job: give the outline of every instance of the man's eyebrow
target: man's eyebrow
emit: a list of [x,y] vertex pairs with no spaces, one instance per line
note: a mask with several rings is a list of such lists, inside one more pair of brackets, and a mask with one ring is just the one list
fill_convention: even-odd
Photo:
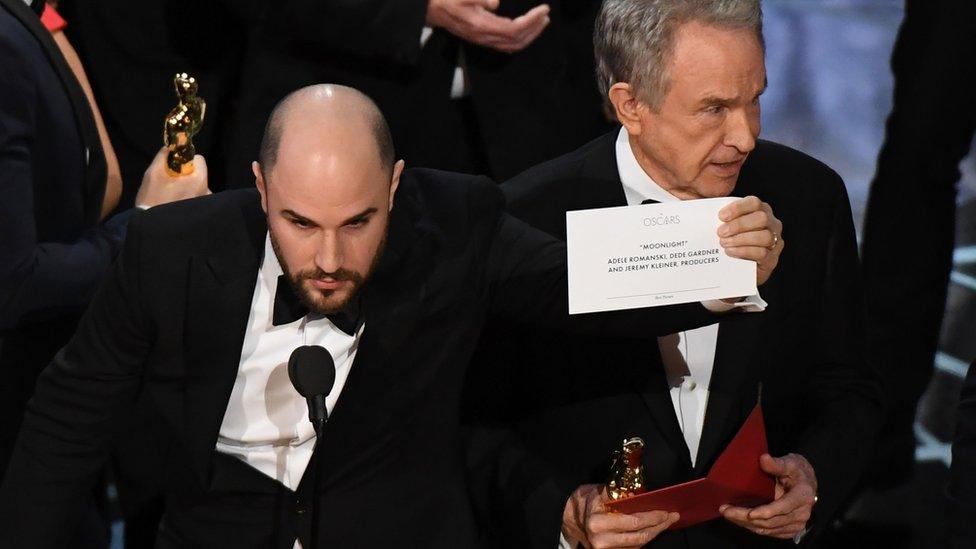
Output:
[[301,221],[309,225],[316,226],[318,224],[306,217],[301,215],[294,211],[289,209],[286,209],[281,211],[282,214],[291,218],[294,220]]
[[371,207],[345,220],[341,225],[349,225],[357,223],[366,219],[370,216],[378,211],[376,207]]
[[704,106],[710,106],[715,105],[726,106],[731,105],[734,101],[734,99],[726,97],[722,97],[715,95],[710,95],[703,98],[699,101],[699,105]]

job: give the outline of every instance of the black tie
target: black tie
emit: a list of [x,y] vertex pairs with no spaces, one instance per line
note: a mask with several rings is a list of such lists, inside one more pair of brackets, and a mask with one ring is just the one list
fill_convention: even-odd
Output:
[[659,201],[652,199],[646,199],[641,202],[642,205],[649,204],[656,204],[660,203]]
[[[293,290],[286,276],[282,274],[278,277],[273,309],[273,325],[277,326],[292,323],[309,314],[309,310],[300,300]],[[338,313],[326,316],[338,329],[350,336],[354,336],[359,326],[359,313],[358,299],[354,298],[347,308]]]

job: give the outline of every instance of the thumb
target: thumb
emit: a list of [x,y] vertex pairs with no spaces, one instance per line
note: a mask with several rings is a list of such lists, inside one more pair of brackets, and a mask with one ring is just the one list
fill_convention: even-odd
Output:
[[205,158],[201,155],[198,154],[194,156],[193,162],[195,169],[201,169],[206,176],[207,170],[207,164]]
[[760,458],[760,467],[763,472],[775,476],[781,476],[787,474],[787,463],[785,459],[781,458],[775,458],[768,454],[763,454]]

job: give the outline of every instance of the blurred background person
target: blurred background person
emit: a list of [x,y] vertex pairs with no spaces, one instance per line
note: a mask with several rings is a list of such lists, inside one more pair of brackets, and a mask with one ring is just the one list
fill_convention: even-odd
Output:
[[[201,131],[194,139],[197,149],[208,158],[210,186],[216,190],[223,188],[221,148],[215,146],[227,135],[226,126],[233,100],[236,96],[242,55],[248,29],[265,0],[61,0],[57,8],[70,23],[65,30],[91,75],[94,94],[101,108],[107,130],[118,156],[122,179],[127,182],[137,182],[159,148],[163,116],[177,103],[172,82],[174,74],[185,72],[196,78],[200,87],[199,95],[207,102],[206,119]],[[134,205],[136,186],[130,185],[123,190],[120,202],[122,209]]]
[[252,183],[246,167],[256,156],[264,119],[278,100],[298,87],[318,82],[330,82],[357,87],[378,103],[408,165],[485,174],[501,181],[532,165],[572,149],[605,131],[609,126],[603,114],[594,81],[589,41],[598,0],[553,1],[543,4],[536,0],[382,0],[348,1],[287,0],[264,10],[246,52],[232,128],[227,140],[228,187],[245,187]]
[[[969,152],[976,124],[976,110],[958,107],[972,101],[976,79],[976,64],[957,62],[976,55],[976,3],[964,0],[908,0],[891,61],[894,83],[894,100],[870,193],[864,222],[862,252],[868,310],[869,356],[883,374],[889,403],[886,424],[879,441],[869,484],[885,488],[909,481],[913,470],[916,445],[914,427],[917,406],[934,373],[940,333],[953,262],[960,163]],[[950,396],[956,396],[961,379],[957,377]],[[907,232],[894,229],[906,223],[913,228]],[[893,237],[897,230],[908,238]]]
[[[115,155],[93,98],[85,71],[57,23],[52,32],[42,24],[39,14],[46,8],[41,0],[27,5],[22,0],[1,0],[0,7],[0,95],[0,219],[0,370],[5,378],[0,386],[0,472],[5,469],[26,403],[31,396],[37,375],[71,336],[80,317],[122,244],[132,208],[112,216],[124,188]],[[172,178],[164,172],[161,152],[142,176],[142,184],[133,192],[142,208],[207,193],[206,164],[201,156],[196,174],[185,178]],[[97,543],[98,532],[80,533],[82,546],[91,537]],[[49,14],[47,21],[59,21],[58,16]]]

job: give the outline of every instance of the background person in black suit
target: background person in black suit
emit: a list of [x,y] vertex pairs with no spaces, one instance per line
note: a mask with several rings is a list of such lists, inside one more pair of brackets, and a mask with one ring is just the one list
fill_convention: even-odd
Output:
[[[491,430],[512,424],[534,473],[548,465],[549,478],[521,476],[519,454],[502,444],[501,458],[485,469],[502,483],[488,525],[498,546],[554,547],[559,535],[589,547],[634,547],[652,540],[651,547],[749,547],[771,545],[825,525],[852,488],[864,463],[882,411],[877,377],[864,363],[857,255],[849,201],[842,181],[831,169],[797,151],[758,139],[759,97],[766,87],[759,1],[677,3],[661,1],[607,0],[597,21],[596,52],[599,80],[623,127],[567,155],[533,168],[503,185],[511,214],[563,240],[566,211],[718,196],[756,196],[772,205],[787,227],[790,244],[762,293],[769,306],[765,312],[746,314],[659,340],[594,337],[567,338],[518,326],[496,326],[487,332],[467,383],[469,412]],[[661,532],[677,518],[664,512],[630,516],[608,514],[603,507],[608,454],[626,438],[639,435],[648,444],[643,458],[649,489],[703,477],[757,402],[760,384],[771,455],[759,464],[779,481],[775,503],[754,509],[724,508],[725,519],[674,532]],[[783,239],[722,238],[723,246],[768,245],[781,250]],[[507,368],[510,383],[493,382]]]
[[103,113],[107,130],[117,153],[123,181],[130,183],[123,190],[119,206],[123,209],[134,206],[138,181],[160,147],[163,118],[176,103],[172,76],[185,71],[198,79],[201,95],[207,102],[206,120],[195,140],[196,148],[210,160],[209,185],[216,190],[224,189],[223,145],[234,100],[237,96],[242,58],[249,27],[253,26],[264,0],[60,0],[59,9],[70,23],[65,30],[92,76],[93,90]]
[[355,86],[376,101],[389,123],[400,154],[410,165],[488,175],[500,181],[542,161],[571,150],[609,129],[593,79],[589,40],[598,3],[594,0],[552,1],[542,5],[538,0],[290,0],[267,5],[244,57],[239,102],[227,141],[228,187],[246,187],[252,183],[246,167],[257,153],[263,122],[278,100],[297,88],[322,81]]
[[[885,140],[878,157],[876,173],[871,185],[863,229],[862,252],[868,327],[868,356],[882,374],[888,404],[885,420],[865,483],[881,489],[907,482],[914,471],[916,442],[914,425],[919,402],[932,378],[952,266],[956,224],[957,184],[960,178],[959,162],[969,153],[976,128],[976,113],[971,109],[958,109],[954,106],[971,102],[976,81],[976,64],[958,61],[976,56],[976,3],[962,0],[908,0],[891,60],[894,83],[893,106],[886,125]],[[901,221],[908,211],[915,229],[905,235],[908,240],[894,237],[890,229]],[[906,249],[914,250],[910,269],[900,258]],[[957,384],[935,395],[952,400]],[[908,196],[912,207],[905,208]]]
[[[321,546],[375,547],[394,542],[427,547],[470,547],[476,540],[463,473],[457,422],[462,377],[486,316],[517,318],[583,330],[659,333],[709,323],[716,317],[699,304],[568,318],[566,302],[565,246],[504,214],[502,193],[487,179],[423,170],[403,171],[403,161],[395,163],[390,135],[375,105],[350,88],[325,85],[304,89],[286,99],[269,121],[260,161],[253,166],[259,191],[234,191],[149,211],[133,219],[123,252],[74,336],[41,376],[0,494],[0,546],[40,548],[62,546],[73,501],[86,489],[137,396],[152,403],[159,420],[163,462],[158,472],[167,487],[166,511],[156,546],[292,547],[298,537],[307,548],[315,520]],[[336,359],[337,383],[330,396],[331,417],[319,445],[309,425],[305,401],[289,384],[285,366],[292,349],[305,343],[325,345]],[[774,218],[758,226],[745,223],[758,206],[745,201],[731,205],[729,227],[747,236],[768,233]],[[754,247],[731,252],[763,259],[776,253]],[[320,467],[303,474],[314,454]],[[363,528],[364,515],[382,518]]]
[[[131,210],[107,218],[119,196],[105,200],[107,187],[118,167],[108,169],[103,145],[111,146],[103,131],[100,135],[96,109],[85,92],[87,79],[70,46],[60,34],[54,38],[43,26],[36,14],[20,0],[0,0],[0,66],[4,66],[0,78],[0,187],[4,194],[0,204],[0,368],[5,374],[0,403],[0,471],[4,471],[25,404],[31,395],[37,374],[68,339],[122,244]],[[198,157],[200,169],[194,176],[176,179],[165,175],[160,153],[145,174],[139,189],[140,203],[146,207],[207,193],[206,163]]]

